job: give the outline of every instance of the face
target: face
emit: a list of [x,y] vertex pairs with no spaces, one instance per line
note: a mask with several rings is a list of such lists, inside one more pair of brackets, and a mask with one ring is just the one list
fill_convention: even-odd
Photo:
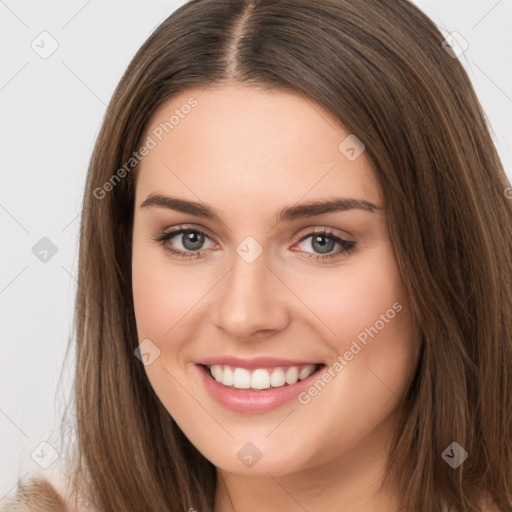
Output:
[[[396,420],[396,407],[409,382],[416,361],[417,343],[412,333],[411,316],[387,228],[383,198],[369,157],[357,140],[327,112],[309,100],[292,93],[231,84],[184,92],[162,106],[153,116],[143,142],[148,149],[138,169],[133,236],[133,292],[137,329],[147,376],[160,400],[192,443],[217,467],[233,473],[256,475],[283,475],[333,463],[350,455],[354,460],[372,456],[389,436]],[[324,206],[305,208],[317,202]]]

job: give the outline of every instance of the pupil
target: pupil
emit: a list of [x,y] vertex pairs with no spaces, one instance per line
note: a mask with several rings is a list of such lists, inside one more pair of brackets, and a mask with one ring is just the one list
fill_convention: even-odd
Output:
[[[189,233],[185,233],[184,246],[188,249],[190,250],[199,249],[203,242],[204,235],[198,233],[190,232]],[[193,245],[191,246],[186,247],[189,242]],[[197,238],[196,242],[193,238]]]
[[317,252],[324,253],[329,252],[333,249],[332,245],[336,242],[335,241],[329,238],[324,235],[315,235],[313,242],[313,246],[317,241],[322,240],[326,240],[326,239],[330,240],[326,243],[320,244],[320,250]]

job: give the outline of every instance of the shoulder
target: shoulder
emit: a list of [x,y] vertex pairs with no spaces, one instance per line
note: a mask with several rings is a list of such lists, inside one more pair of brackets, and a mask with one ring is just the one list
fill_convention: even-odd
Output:
[[0,502],[0,512],[98,512],[97,508],[92,506],[91,502],[83,504],[83,496],[78,496],[78,508],[76,508],[75,503],[76,494],[70,481],[64,473],[56,471],[50,472],[45,472],[19,482],[17,489],[16,494],[8,500]]
[[16,494],[3,502],[2,503],[2,511],[13,512],[71,512],[67,506],[64,499],[51,482],[45,478],[37,477],[28,480],[19,482],[16,490]]

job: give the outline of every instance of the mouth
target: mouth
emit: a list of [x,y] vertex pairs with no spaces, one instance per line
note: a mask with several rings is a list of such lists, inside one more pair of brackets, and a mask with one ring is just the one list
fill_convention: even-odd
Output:
[[270,391],[277,388],[289,388],[313,376],[322,370],[326,365],[323,363],[312,363],[310,364],[293,365],[253,368],[251,369],[224,364],[200,364],[206,374],[213,380],[224,387],[234,390],[244,390],[260,392]]
[[236,413],[252,414],[269,412],[291,404],[319,378],[319,373],[324,371],[326,364],[309,359],[292,359],[265,355],[249,358],[225,355],[212,355],[195,362],[199,380],[209,397],[222,406]]
[[225,358],[195,363],[196,367],[205,390],[217,403],[235,413],[252,414],[266,413],[293,403],[313,382],[323,370],[326,365],[322,363],[308,363],[304,362],[264,359],[245,361],[232,358],[229,362]]

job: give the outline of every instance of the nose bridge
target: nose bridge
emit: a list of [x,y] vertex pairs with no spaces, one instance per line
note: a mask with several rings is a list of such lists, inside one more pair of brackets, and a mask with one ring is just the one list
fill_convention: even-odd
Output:
[[219,294],[215,302],[213,317],[214,323],[234,337],[244,338],[259,330],[274,330],[283,328],[287,321],[287,315],[285,303],[281,299],[282,295],[277,290],[279,283],[267,266],[269,263],[263,249],[252,240],[245,239],[237,248],[232,260],[234,265],[219,288]]

